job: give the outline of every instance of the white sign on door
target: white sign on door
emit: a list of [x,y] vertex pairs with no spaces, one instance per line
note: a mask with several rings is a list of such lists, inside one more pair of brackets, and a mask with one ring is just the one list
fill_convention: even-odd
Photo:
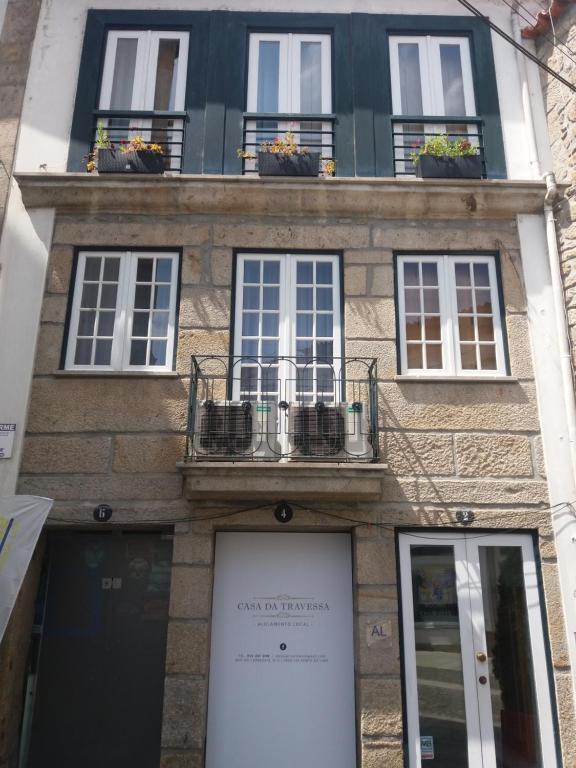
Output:
[[356,763],[351,542],[349,534],[253,533],[227,533],[217,533],[213,606],[206,768],[312,768],[349,768]]
[[10,458],[12,454],[16,425],[12,423],[0,423],[0,459],[6,458]]

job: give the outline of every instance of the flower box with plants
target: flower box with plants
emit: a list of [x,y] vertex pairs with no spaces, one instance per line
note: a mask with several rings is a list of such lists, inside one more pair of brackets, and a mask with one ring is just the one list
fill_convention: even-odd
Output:
[[430,138],[411,155],[411,160],[415,167],[417,176],[423,178],[482,178],[482,163],[478,148],[465,139],[451,139],[446,135],[438,135]]
[[[260,176],[303,176],[316,177],[320,174],[321,162],[321,156],[319,152],[311,152],[308,146],[301,146],[297,144],[294,133],[288,131],[283,138],[278,136],[272,141],[266,141],[261,144],[256,154],[243,149],[238,149],[238,156],[243,159],[258,159],[258,172]],[[322,169],[325,176],[333,176],[335,169],[335,161],[325,158],[322,162]]]
[[93,150],[88,157],[86,169],[89,173],[97,170],[100,173],[131,173],[162,174],[165,169],[165,165],[162,147],[155,143],[148,143],[139,135],[129,140],[124,140],[120,142],[118,147],[115,146],[102,126],[98,126],[96,139]]

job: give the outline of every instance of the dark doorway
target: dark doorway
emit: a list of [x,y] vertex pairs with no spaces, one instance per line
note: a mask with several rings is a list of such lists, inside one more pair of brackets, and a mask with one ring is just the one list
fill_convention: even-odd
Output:
[[46,602],[38,663],[38,673],[27,768],[125,768],[136,765],[140,768],[158,768],[159,762],[172,545],[171,537],[158,534],[95,535],[78,533],[52,535],[49,544],[49,563]]

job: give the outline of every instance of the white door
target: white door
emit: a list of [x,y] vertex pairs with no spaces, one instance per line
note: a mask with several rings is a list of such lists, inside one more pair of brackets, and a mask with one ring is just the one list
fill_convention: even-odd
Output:
[[409,768],[429,765],[439,768],[555,768],[557,762],[536,567],[531,536],[527,535],[467,533],[405,533],[400,535],[400,551],[409,753]]
[[351,541],[349,533],[217,533],[216,546],[206,756],[206,768],[352,768],[356,762]]

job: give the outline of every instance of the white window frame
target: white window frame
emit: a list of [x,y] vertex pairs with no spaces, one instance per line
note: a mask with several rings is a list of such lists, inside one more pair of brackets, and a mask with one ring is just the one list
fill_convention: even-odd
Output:
[[404,671],[407,690],[412,693],[407,699],[408,755],[408,768],[417,768],[422,765],[420,743],[415,629],[411,563],[411,546],[452,546],[454,551],[462,665],[468,744],[469,768],[497,768],[492,718],[490,682],[484,686],[477,684],[477,676],[487,671],[477,660],[477,653],[486,653],[485,615],[483,609],[479,550],[481,546],[518,547],[522,553],[523,571],[538,716],[543,768],[554,768],[558,765],[554,732],[554,722],[546,662],[546,652],[533,539],[529,534],[499,533],[485,534],[480,538],[477,533],[410,531],[398,535],[403,623],[402,630],[405,650]]
[[322,78],[321,83],[322,113],[331,113],[332,107],[331,42],[331,36],[327,34],[265,33],[250,33],[248,79],[247,108],[248,112],[257,112],[259,53],[259,45],[261,41],[278,42],[280,48],[278,113],[300,114],[300,43],[305,42],[317,42],[321,44],[321,56]]
[[420,36],[398,36],[390,36],[390,58],[393,114],[400,117],[403,113],[401,95],[399,53],[398,48],[401,43],[408,43],[417,44],[419,51],[422,96],[423,116],[446,116],[442,85],[442,78],[440,48],[442,44],[458,45],[460,49],[465,103],[465,116],[476,116],[476,111],[469,38],[465,37],[439,36],[432,35]]
[[162,31],[151,31],[117,30],[108,32],[100,96],[99,110],[109,110],[112,90],[118,40],[126,38],[138,40],[131,109],[136,110],[153,110],[154,95],[159,43],[161,39],[170,39],[179,40],[180,44],[176,78],[174,111],[184,110],[188,54],[189,36],[188,32]]
[[[175,355],[176,312],[180,257],[179,252],[151,251],[123,251],[87,250],[78,252],[75,280],[71,289],[73,293],[69,327],[66,345],[65,370],[92,372],[119,372],[123,371],[148,372],[172,372]],[[79,365],[74,362],[76,346],[86,262],[87,257],[120,257],[120,264],[111,357],[110,365]],[[170,259],[172,263],[168,325],[166,347],[166,361],[164,365],[130,365],[130,353],[138,257]]]
[[[342,354],[342,348],[340,264],[340,257],[334,254],[294,253],[282,254],[272,253],[239,253],[236,258],[236,281],[234,327],[234,347],[233,354],[236,368],[240,367],[238,362],[242,357],[242,346],[243,278],[245,262],[254,260],[265,261],[278,261],[280,265],[280,307],[278,356],[296,357],[296,288],[297,266],[300,261],[332,263],[333,307],[332,311],[333,325],[333,365],[335,378],[341,379],[340,365]],[[281,363],[279,367],[279,381],[286,380],[287,376],[293,376],[293,368]],[[234,374],[233,399],[239,399],[240,386],[239,375]],[[336,400],[339,401],[339,392],[335,392]]]
[[[397,256],[397,293],[401,374],[418,377],[444,377],[451,376],[481,378],[504,377],[508,375],[506,363],[499,291],[500,282],[496,267],[496,261],[493,255],[479,254],[475,255],[463,254],[428,255],[424,254],[403,254]],[[463,369],[460,360],[460,346],[455,279],[455,266],[462,263],[466,264],[479,263],[488,265],[490,280],[490,292],[493,311],[492,315],[497,368],[493,370],[471,369]],[[409,368],[407,360],[407,344],[405,318],[404,270],[403,265],[407,262],[432,263],[437,264],[439,295],[442,355],[444,366],[440,369]]]

